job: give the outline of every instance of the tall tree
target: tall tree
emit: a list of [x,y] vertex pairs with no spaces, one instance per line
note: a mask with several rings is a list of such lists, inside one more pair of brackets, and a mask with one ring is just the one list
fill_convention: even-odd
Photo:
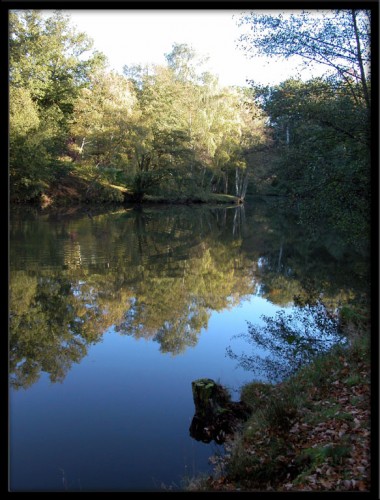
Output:
[[[92,50],[92,42],[84,33],[78,33],[69,25],[69,18],[58,11],[47,17],[37,10],[16,10],[9,13],[9,60],[10,116],[10,166],[12,198],[32,199],[38,196],[46,182],[53,178],[57,174],[59,159],[65,152],[69,124],[73,111],[75,102],[81,88],[89,84],[89,75],[96,66],[104,63],[104,57]],[[21,118],[26,115],[26,109],[33,110],[32,115],[39,119],[28,130],[27,136],[23,137],[25,126],[20,128]],[[22,110],[21,99],[28,106]],[[28,117],[24,123],[31,122]]]
[[104,56],[93,50],[93,42],[85,33],[77,33],[75,29],[70,26],[70,17],[57,10],[51,16],[47,17],[37,10],[20,10],[10,12],[9,24],[10,30],[9,36],[10,86],[28,88],[33,100],[43,109],[57,104],[64,116],[72,113],[74,103],[80,89],[89,84],[89,76],[96,66],[105,62]]
[[185,82],[188,81],[197,82],[200,78],[200,70],[204,64],[208,59],[208,57],[199,55],[191,46],[184,44],[174,43],[171,52],[165,54],[165,56],[168,66],[173,72],[177,79]]
[[129,145],[130,129],[134,122],[135,118],[136,97],[133,89],[125,77],[103,69],[99,69],[91,74],[89,87],[81,89],[74,107],[74,112],[70,129],[70,151],[72,156],[77,163],[79,170],[85,169],[92,179],[103,177],[115,181],[117,174],[124,170],[127,162],[127,156]]
[[371,39],[371,11],[367,9],[333,9],[327,10],[280,12],[273,14],[261,14],[254,12],[241,16],[239,22],[240,27],[246,25],[251,29],[240,36],[239,44],[248,56],[260,54],[272,57],[282,57],[286,59],[297,56],[303,60],[305,65],[312,63],[325,66],[328,71],[342,79],[358,104],[363,99],[367,108],[370,109],[370,83]]
[[183,125],[181,101],[182,92],[181,83],[175,79],[173,71],[168,68],[160,66],[152,66],[148,68],[137,68],[133,71],[125,66],[124,71],[134,84],[138,101],[136,111],[134,123],[130,129],[130,135],[127,174],[136,199],[141,200],[145,194],[153,194],[163,187],[163,183],[168,188],[173,188],[182,175],[184,163],[188,163],[192,154],[187,131]]

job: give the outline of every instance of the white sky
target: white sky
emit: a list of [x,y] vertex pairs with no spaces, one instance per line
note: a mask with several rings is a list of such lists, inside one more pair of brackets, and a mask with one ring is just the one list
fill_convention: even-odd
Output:
[[222,85],[246,85],[246,78],[255,80],[255,82],[265,84],[277,84],[296,74],[294,66],[288,61],[269,62],[263,58],[248,59],[241,50],[236,48],[236,40],[242,32],[236,25],[237,16],[243,11],[218,9],[210,10],[180,10],[153,9],[139,10],[126,9],[120,10],[75,10],[63,9],[70,16],[72,25],[85,32],[94,40],[94,47],[106,55],[111,68],[121,73],[124,65],[130,65],[134,63],[147,64],[151,63],[166,64],[164,54],[171,52],[173,43],[185,43],[191,46],[201,55],[207,55],[211,57],[206,69],[219,76],[219,80]]

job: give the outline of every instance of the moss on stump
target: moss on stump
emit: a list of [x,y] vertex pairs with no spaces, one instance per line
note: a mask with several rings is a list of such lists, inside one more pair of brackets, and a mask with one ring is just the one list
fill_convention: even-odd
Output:
[[228,435],[233,434],[239,423],[246,420],[252,411],[244,402],[232,402],[227,390],[212,379],[204,378],[192,381],[192,390],[195,409],[195,413],[189,430],[192,437],[197,440],[208,443],[213,440],[219,444],[223,443]]

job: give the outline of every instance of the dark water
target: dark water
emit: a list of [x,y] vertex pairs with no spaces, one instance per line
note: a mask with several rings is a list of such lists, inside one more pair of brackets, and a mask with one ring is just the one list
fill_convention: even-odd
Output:
[[235,400],[242,384],[253,379],[252,374],[241,369],[225,352],[228,345],[245,352],[248,348],[244,340],[232,337],[246,330],[247,321],[260,324],[262,314],[269,315],[292,305],[294,296],[315,291],[322,292],[332,305],[367,292],[368,268],[366,255],[356,255],[334,235],[307,236],[296,223],[292,214],[278,211],[272,204],[257,202],[243,207],[219,208],[190,207],[129,209],[45,212],[29,209],[12,209],[10,216],[10,250],[9,421],[10,491],[158,491],[163,488],[182,489],[186,478],[210,471],[209,456],[223,452],[223,446],[198,442],[188,434],[194,411],[190,381],[203,377],[213,378],[229,388]]

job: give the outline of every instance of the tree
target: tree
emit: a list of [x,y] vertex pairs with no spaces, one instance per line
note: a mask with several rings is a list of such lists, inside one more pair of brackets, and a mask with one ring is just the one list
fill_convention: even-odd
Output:
[[222,185],[219,189],[226,193],[231,193],[240,198],[244,199],[248,184],[250,170],[252,166],[250,157],[251,153],[266,143],[267,139],[264,116],[260,111],[254,101],[252,91],[248,92],[244,89],[238,88],[224,88],[215,95],[212,128],[215,151],[211,161],[213,178],[212,183]]
[[305,65],[312,64],[324,65],[331,74],[335,74],[345,83],[356,102],[364,101],[368,110],[370,109],[370,84],[371,38],[370,28],[371,10],[340,9],[336,10],[331,9],[322,11],[296,11],[292,13],[281,12],[270,15],[252,12],[239,18],[239,26],[246,25],[251,28],[249,32],[242,34],[239,40],[240,47],[250,56],[259,54],[274,57],[282,57],[286,59],[297,56],[303,60]]
[[60,11],[55,11],[50,17],[44,17],[40,11],[36,10],[11,11],[10,16],[9,56],[10,60],[10,85],[18,88],[22,87],[29,89],[32,98],[42,110],[57,104],[66,119],[72,112],[74,103],[80,89],[89,84],[89,75],[100,64],[104,64],[105,59],[103,55],[92,50],[93,42],[85,33],[77,33],[75,29],[70,26],[69,16],[65,15]]
[[[64,155],[68,136],[68,129],[76,99],[81,89],[89,83],[89,74],[98,65],[104,63],[104,57],[92,50],[92,41],[83,33],[77,33],[69,26],[69,18],[58,11],[48,17],[44,17],[40,11],[34,10],[10,11],[9,24],[9,43],[10,129],[10,167],[12,199],[35,199],[54,177],[60,174],[61,159]],[[20,127],[21,121],[25,121],[25,125]],[[21,101],[27,107],[22,109]],[[29,128],[25,137],[25,127]],[[26,117],[30,110],[30,118]]]
[[[24,88],[10,88],[9,99],[10,114],[9,118],[10,128],[9,140],[10,146],[10,174],[12,181],[12,193],[19,193],[27,191],[31,197],[41,188],[40,182],[44,180],[44,171],[46,151],[41,148],[36,140],[37,132],[40,126],[40,119],[37,105],[34,103],[28,90]],[[33,160],[38,155],[40,160],[39,169],[37,162]]]
[[186,44],[182,44],[174,43],[170,53],[165,54],[165,56],[168,66],[174,74],[177,79],[183,82],[191,82],[195,83],[199,81],[199,70],[209,58],[207,57],[201,56],[190,46]]
[[134,129],[135,141],[131,142],[133,151],[131,156],[134,179],[133,190],[143,193],[143,189],[169,190],[185,193],[199,194],[208,190],[231,193],[243,198],[246,190],[248,179],[247,157],[248,151],[265,141],[263,117],[257,118],[257,108],[252,98],[248,106],[248,96],[238,89],[220,87],[217,77],[206,71],[202,71],[203,59],[190,47],[185,44],[174,44],[170,53],[166,54],[168,67],[154,66],[145,69],[138,66],[125,67],[124,72],[133,83],[137,92],[139,107],[141,114]]
[[136,97],[134,92],[126,78],[104,69],[100,69],[91,73],[89,87],[82,88],[75,103],[72,121],[70,128],[70,152],[80,171],[87,172],[89,179],[94,180],[102,178],[113,182],[125,171],[128,160],[127,154],[129,147],[130,128],[133,126],[135,118]]
[[[262,106],[269,117],[269,124],[273,131],[277,153],[276,170],[277,190],[288,195],[297,205],[302,220],[306,225],[318,226],[322,221],[345,235],[348,240],[358,245],[365,245],[368,240],[369,229],[370,179],[370,161],[369,156],[370,130],[367,111],[364,101],[359,106],[345,83],[330,79],[318,78],[305,83],[298,80],[290,79],[275,87],[261,89]],[[256,89],[258,96],[261,90]]]
[[164,181],[167,188],[174,189],[176,184],[181,182],[185,169],[185,165],[191,164],[194,154],[191,147],[188,132],[183,123],[183,109],[181,99],[183,95],[182,83],[177,80],[171,69],[159,66],[142,69],[138,74],[134,71],[125,68],[126,73],[133,76],[132,81],[135,85],[138,100],[136,118],[130,129],[130,134],[127,175],[134,193],[136,200],[141,201],[145,194],[151,194],[162,188]]

